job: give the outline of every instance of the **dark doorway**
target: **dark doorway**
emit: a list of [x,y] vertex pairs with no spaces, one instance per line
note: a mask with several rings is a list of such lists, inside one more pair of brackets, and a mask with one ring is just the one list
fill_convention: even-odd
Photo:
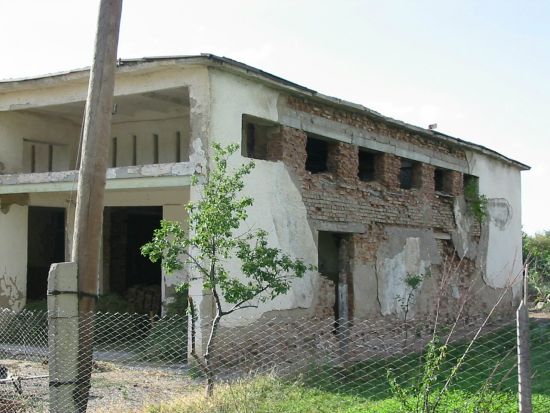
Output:
[[65,261],[65,208],[41,207],[28,207],[28,224],[27,279],[27,300],[42,300],[46,298],[48,273],[51,264]]
[[130,307],[134,311],[142,313],[159,313],[161,304],[161,282],[162,278],[160,262],[154,263],[141,255],[140,248],[152,239],[153,231],[159,227],[162,216],[162,207],[107,207],[105,213],[106,233],[104,239],[104,256],[109,259],[108,285],[106,289],[127,299]]
[[349,234],[326,232],[319,232],[318,245],[318,268],[320,273],[332,281],[335,286],[335,303],[333,308],[335,320],[348,320],[352,317],[353,309],[353,286],[352,275],[350,265],[353,253],[351,250],[351,237]]

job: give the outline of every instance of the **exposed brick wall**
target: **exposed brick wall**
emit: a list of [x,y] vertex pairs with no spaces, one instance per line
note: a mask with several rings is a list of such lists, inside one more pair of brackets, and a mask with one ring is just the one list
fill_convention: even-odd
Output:
[[375,164],[375,179],[383,185],[389,189],[395,189],[400,187],[399,179],[399,174],[401,162],[399,157],[391,154],[382,154],[377,157],[377,161]]
[[327,160],[328,170],[334,174],[335,178],[347,183],[355,183],[358,179],[358,147],[341,142],[337,142],[329,145],[328,162]]
[[310,101],[300,97],[291,97],[287,98],[287,105],[291,108],[298,111],[309,113],[331,120],[369,131],[370,132],[394,138],[412,145],[441,153],[450,155],[462,160],[465,160],[465,153],[459,148],[448,145],[436,138],[431,139],[427,137],[419,135],[404,129],[389,125],[374,119],[363,113],[356,113],[334,108],[330,106]]
[[418,188],[426,194],[430,194],[430,199],[434,193],[435,189],[435,184],[434,177],[435,167],[431,165],[420,163],[416,163],[413,168],[413,175],[414,179],[413,186]]
[[[331,141],[328,146],[327,172],[311,173],[305,169],[307,154],[306,148],[307,132],[282,125],[273,135],[267,147],[267,160],[283,161],[299,186],[310,223],[325,222],[336,224],[363,224],[367,231],[350,235],[353,259],[364,264],[376,263],[381,246],[389,241],[386,229],[392,227],[430,229],[436,232],[449,234],[456,229],[454,213],[455,197],[463,194],[463,175],[456,171],[445,171],[442,184],[443,192],[435,192],[435,166],[413,161],[412,189],[403,189],[400,185],[401,158],[393,154],[379,153],[368,161],[374,163],[374,180],[365,182],[359,179],[359,147],[340,141]],[[364,114],[348,112],[295,97],[288,97],[287,104],[291,109],[362,129],[374,135],[404,142],[411,152],[416,150],[454,157],[457,161],[466,160],[462,149],[438,139],[418,134],[390,125]],[[333,283],[323,279],[319,285],[313,310],[318,317],[325,318],[333,316],[335,292]],[[463,295],[471,285],[475,273],[479,279],[480,269],[475,267],[475,262],[464,259],[451,290]],[[457,258],[450,240],[437,240],[439,256],[445,262]],[[442,313],[451,314],[457,310],[458,300],[449,294],[441,306]],[[469,231],[472,241],[479,240],[481,227],[478,223]],[[441,277],[446,270],[443,265],[435,265],[431,268]],[[478,311],[483,305],[472,305],[472,311]],[[423,300],[426,306],[430,306],[431,300]],[[347,284],[354,285],[351,277]],[[352,303],[354,292],[350,291]],[[436,276],[431,277],[434,283]]]
[[443,186],[451,195],[456,196],[463,194],[463,176],[460,172],[454,171],[447,171],[443,178]]

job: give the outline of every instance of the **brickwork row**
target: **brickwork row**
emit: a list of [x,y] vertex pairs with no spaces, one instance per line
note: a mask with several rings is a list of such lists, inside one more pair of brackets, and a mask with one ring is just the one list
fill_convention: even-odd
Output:
[[332,107],[315,102],[315,103],[299,97],[288,97],[287,104],[292,109],[308,113],[365,130],[383,136],[390,137],[423,148],[454,156],[458,159],[465,160],[465,155],[461,149],[446,145],[436,138],[431,139],[409,131],[374,120],[364,113],[357,113],[336,109]]
[[302,196],[311,219],[336,222],[375,223],[390,225],[436,228],[449,231],[454,228],[452,199],[438,197],[434,192],[433,176],[434,168],[429,165],[418,164],[420,184],[420,189],[406,190],[399,188],[399,158],[385,153],[377,163],[376,174],[381,178],[377,182],[361,182],[357,176],[357,147],[341,142],[331,145],[329,152],[329,169],[335,172],[312,174],[305,170],[306,151],[305,146],[307,135],[302,131],[283,126],[281,133],[282,148],[278,148],[278,155],[302,182]]

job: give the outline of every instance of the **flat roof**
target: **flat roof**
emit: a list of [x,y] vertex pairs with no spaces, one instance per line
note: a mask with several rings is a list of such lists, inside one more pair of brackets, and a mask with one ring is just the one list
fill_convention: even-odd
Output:
[[[118,59],[117,66],[121,68],[135,66],[136,68],[145,67],[153,63],[169,63],[178,64],[201,65],[215,67],[268,83],[273,86],[283,89],[295,95],[306,97],[312,100],[349,111],[363,114],[371,118],[404,130],[419,134],[430,139],[438,139],[450,144],[471,149],[513,165],[521,170],[529,170],[530,166],[505,156],[487,147],[436,131],[423,128],[385,116],[378,112],[359,104],[322,94],[316,91],[259,69],[226,57],[206,53],[198,55],[183,55],[147,57],[132,59]],[[46,86],[54,86],[70,79],[77,80],[88,76],[89,66],[72,70],[30,77],[0,80],[0,93]]]

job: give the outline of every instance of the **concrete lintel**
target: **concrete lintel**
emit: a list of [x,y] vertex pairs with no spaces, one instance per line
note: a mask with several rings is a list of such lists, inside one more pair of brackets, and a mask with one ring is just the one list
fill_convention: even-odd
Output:
[[451,239],[451,235],[449,233],[441,232],[434,232],[434,238],[436,239],[445,240],[449,240]]
[[366,232],[366,226],[360,223],[350,222],[342,223],[344,222],[334,222],[315,220],[314,223],[314,227],[319,231],[325,232],[348,233],[362,233]]

